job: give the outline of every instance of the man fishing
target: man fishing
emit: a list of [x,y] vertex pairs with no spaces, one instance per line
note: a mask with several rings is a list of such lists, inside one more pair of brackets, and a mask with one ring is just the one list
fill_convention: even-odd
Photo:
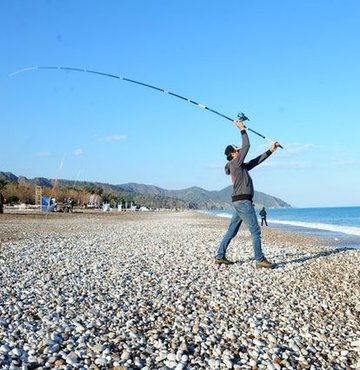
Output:
[[254,190],[252,180],[248,172],[267,158],[281,145],[277,142],[273,142],[269,150],[246,163],[244,161],[250,147],[250,143],[243,121],[239,120],[234,123],[240,129],[242,140],[242,147],[239,148],[234,145],[228,145],[225,150],[225,154],[227,158],[228,162],[225,167],[225,173],[231,176],[233,186],[232,201],[234,212],[228,229],[216,252],[215,263],[228,265],[234,263],[226,258],[226,251],[231,241],[236,235],[240,227],[243,221],[248,227],[252,237],[252,241],[257,268],[274,268],[275,264],[269,262],[265,257],[262,251],[261,242],[261,233],[256,214],[253,205]]

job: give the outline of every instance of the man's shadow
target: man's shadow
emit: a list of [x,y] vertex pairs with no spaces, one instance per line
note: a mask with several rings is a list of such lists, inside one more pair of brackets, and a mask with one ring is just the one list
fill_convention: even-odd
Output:
[[[330,250],[322,251],[319,252],[315,254],[309,255],[303,255],[297,258],[287,261],[281,262],[277,262],[275,268],[278,268],[283,267],[289,264],[297,263],[301,263],[305,262],[309,260],[321,258],[347,251],[355,250],[355,248],[348,248],[344,247],[342,248],[335,248]],[[295,256],[299,254],[297,254],[287,254],[284,256]],[[278,256],[274,256],[275,259]]]

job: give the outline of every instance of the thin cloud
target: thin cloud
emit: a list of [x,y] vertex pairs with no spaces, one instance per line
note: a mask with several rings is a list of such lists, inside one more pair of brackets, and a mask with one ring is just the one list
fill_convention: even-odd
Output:
[[[311,144],[306,144],[300,143],[294,142],[296,143],[282,143],[283,149],[279,148],[277,151],[276,155],[286,156],[287,157],[291,156],[295,156],[299,154],[303,154],[308,152],[315,148],[315,145]],[[262,144],[257,147],[257,149],[259,153],[264,152],[268,149],[269,149],[270,145],[269,145]]]
[[[260,164],[259,168],[268,169],[293,169],[298,170],[302,169],[311,168],[312,166],[309,162],[305,161],[295,161],[297,160],[289,161],[288,158],[285,162],[284,157],[287,157],[301,155],[314,149],[315,145],[311,144],[293,143],[284,144],[284,149],[279,148],[274,156],[281,156],[278,160],[272,157],[270,161],[265,161]],[[224,163],[220,164],[214,163],[209,163],[211,164],[206,164],[206,168],[213,170],[224,169]],[[258,148],[258,152],[265,152],[269,147],[262,144]],[[252,158],[246,158],[245,161],[246,162]]]
[[333,157],[332,159],[331,157],[332,164],[339,166],[349,166],[360,165],[360,161],[359,160],[349,159],[340,159]]
[[75,150],[74,150],[73,154],[75,155],[73,156],[81,156],[83,153],[83,149],[79,148]]
[[209,169],[210,169],[214,170],[213,169],[217,170],[220,169],[224,169],[224,165],[223,163],[221,164],[211,163],[213,164],[209,163],[211,164],[206,164],[205,167]]
[[98,139],[99,142],[107,142],[122,141],[127,139],[127,136],[125,135],[109,135]]
[[[260,164],[258,168],[261,169],[261,168],[266,169],[299,169],[310,168],[311,166],[308,162],[302,161],[277,161],[273,159],[270,161],[265,161]],[[224,170],[224,163],[220,164],[212,163],[204,165],[206,168],[212,170]],[[247,160],[244,161],[247,162]]]
[[340,148],[342,149],[338,149],[334,152],[332,154],[330,157],[331,162],[333,165],[342,166],[358,166],[360,163],[360,161],[357,155],[355,155],[345,148]]
[[50,152],[45,152],[46,151],[42,152],[39,152],[35,153],[36,157],[48,157],[50,156]]
[[316,147],[312,144],[292,143],[290,143],[285,145],[284,147],[285,151],[283,152],[289,155],[293,155],[302,154],[310,151]]
[[308,162],[294,161],[279,162],[277,161],[271,161],[269,162],[263,162],[263,163],[259,165],[264,168],[279,169],[302,169],[311,167]]

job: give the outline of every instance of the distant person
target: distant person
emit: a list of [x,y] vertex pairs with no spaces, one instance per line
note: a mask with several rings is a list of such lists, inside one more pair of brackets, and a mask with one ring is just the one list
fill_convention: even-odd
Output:
[[3,214],[4,212],[4,207],[5,199],[2,193],[0,193],[0,214]]
[[263,226],[264,222],[266,226],[268,226],[266,218],[267,217],[267,213],[265,209],[265,207],[264,207],[260,210],[259,214],[261,218],[261,226]]
[[74,199],[70,198],[68,200],[69,207],[69,211],[72,212],[73,212],[74,207],[76,202],[75,201]]
[[55,198],[50,198],[49,205],[47,211],[50,212],[55,212],[56,210],[56,206],[57,206]]
[[252,237],[252,241],[256,263],[256,267],[271,268],[275,266],[266,259],[262,251],[261,242],[261,233],[257,218],[252,201],[253,201],[254,191],[252,180],[248,172],[261,163],[273,153],[280,144],[275,141],[266,152],[246,163],[244,161],[250,147],[249,139],[244,125],[242,121],[236,121],[235,124],[241,130],[242,146],[240,149],[234,145],[228,145],[225,150],[228,162],[225,167],[226,174],[231,176],[233,187],[232,199],[234,211],[229,227],[218,248],[215,259],[215,263],[228,265],[234,263],[226,258],[226,251],[231,241],[236,235],[243,221],[248,227]]

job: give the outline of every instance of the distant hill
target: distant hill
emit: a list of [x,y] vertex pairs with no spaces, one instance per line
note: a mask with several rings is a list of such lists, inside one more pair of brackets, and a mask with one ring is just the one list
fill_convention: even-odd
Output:
[[[129,183],[116,185],[104,183],[94,182],[66,180],[62,179],[57,181],[57,187],[74,187],[81,189],[92,187],[100,187],[106,193],[111,193],[124,198],[132,199],[137,203],[143,205],[150,205],[157,206],[165,204],[175,207],[201,209],[226,209],[231,207],[231,200],[232,186],[229,186],[219,191],[209,191],[199,187],[192,187],[180,190],[169,190],[151,185],[133,183]],[[46,187],[51,188],[55,184],[55,179],[39,178],[28,179],[22,176],[17,176],[9,172],[0,172],[0,179],[10,182],[15,182],[29,185]],[[291,205],[280,199],[264,193],[255,191],[254,202],[256,207],[277,208],[291,208]]]
[[[219,191],[208,191],[202,188],[197,187],[193,187],[180,190],[167,190],[154,186],[132,183],[126,183],[128,184],[117,185],[124,189],[133,192],[148,195],[159,195],[184,200],[188,203],[194,203],[201,209],[205,208],[208,209],[214,209],[231,208],[231,200],[232,186],[229,186]],[[257,207],[265,206],[267,208],[291,208],[291,205],[280,199],[261,192],[255,191],[254,202]]]

